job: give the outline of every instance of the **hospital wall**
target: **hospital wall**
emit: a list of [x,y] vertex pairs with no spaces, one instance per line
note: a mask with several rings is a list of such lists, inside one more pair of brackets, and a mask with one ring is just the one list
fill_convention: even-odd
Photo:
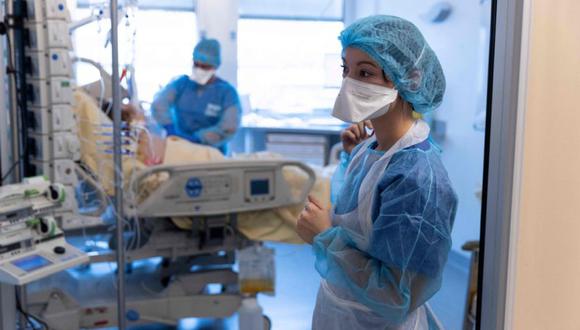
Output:
[[442,151],[442,157],[454,186],[459,196],[459,207],[453,231],[453,251],[461,251],[461,245],[467,241],[479,239],[481,204],[475,193],[481,187],[483,168],[484,133],[473,129],[477,109],[485,106],[485,85],[487,80],[485,75],[488,47],[481,39],[482,27],[482,16],[484,23],[489,16],[490,9],[488,0],[482,6],[479,0],[450,0],[453,10],[448,19],[441,23],[430,23],[425,17],[432,6],[440,1],[434,0],[378,0],[376,1],[352,1],[347,8],[351,13],[351,19],[376,14],[394,15],[406,18],[417,25],[439,57],[446,75],[447,89],[443,104],[436,112],[436,119],[446,122],[446,131],[445,138],[440,144]]
[[199,36],[203,38],[214,38],[220,41],[222,62],[218,70],[219,75],[234,86],[237,86],[237,26],[239,7],[239,0],[197,0],[196,4],[197,26]]
[[578,100],[580,84],[580,2],[576,0],[533,0],[531,4],[531,22],[525,122],[523,140],[523,159],[518,231],[514,254],[515,258],[515,293],[513,309],[513,327],[506,327],[516,329],[580,329],[579,299],[580,295],[580,173],[580,111]]

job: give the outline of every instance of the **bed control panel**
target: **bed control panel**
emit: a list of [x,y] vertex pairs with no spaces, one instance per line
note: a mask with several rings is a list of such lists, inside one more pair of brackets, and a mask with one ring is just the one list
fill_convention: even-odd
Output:
[[[167,173],[168,179],[163,182],[143,200],[137,205],[131,205],[141,217],[197,216],[222,214],[261,210],[281,207],[303,202],[315,182],[315,175],[311,168],[299,162],[292,162],[277,160],[241,160],[181,166],[164,166],[152,167],[139,173],[138,177],[134,180],[131,188],[137,197],[144,184],[149,178],[163,172]],[[285,175],[284,171],[291,171],[299,174],[307,180],[300,180],[299,186],[291,189],[291,184],[287,179],[292,175]]]

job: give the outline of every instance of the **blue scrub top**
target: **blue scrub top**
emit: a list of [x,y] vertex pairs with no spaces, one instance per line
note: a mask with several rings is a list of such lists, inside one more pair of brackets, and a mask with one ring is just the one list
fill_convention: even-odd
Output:
[[205,85],[201,85],[191,80],[187,76],[183,75],[174,80],[157,94],[152,105],[152,112],[156,120],[172,135],[176,135],[196,143],[211,145],[225,151],[226,144],[235,133],[239,125],[241,117],[241,108],[238,95],[234,87],[227,82],[217,77],[211,82]]

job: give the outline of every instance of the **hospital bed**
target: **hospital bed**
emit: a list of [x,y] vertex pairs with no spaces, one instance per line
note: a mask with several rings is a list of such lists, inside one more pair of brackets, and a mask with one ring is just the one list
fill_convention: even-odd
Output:
[[[262,214],[275,218],[271,210],[293,207],[302,203],[315,184],[316,174],[311,168],[301,163],[281,160],[233,160],[204,164],[182,165],[175,166],[165,165],[148,168],[139,172],[131,183],[126,211],[127,217],[142,220],[141,241],[128,251],[129,261],[159,256],[171,259],[224,251],[233,251],[258,240],[248,225],[240,227],[239,221],[251,222]],[[287,183],[288,167],[301,174],[302,181],[295,190]],[[271,219],[280,230],[291,225]],[[105,261],[112,256],[101,255],[93,257],[94,261]]]
[[[236,260],[236,251],[259,243],[246,237],[236,229],[239,215],[290,206],[302,202],[315,183],[315,173],[302,163],[279,160],[242,160],[212,163],[210,167],[206,164],[151,167],[140,172],[133,180],[128,194],[138,196],[132,199],[138,202],[127,207],[128,217],[135,216],[142,220],[143,235],[142,242],[125,252],[129,262],[155,257],[163,257],[161,267],[148,275],[159,279],[163,289],[154,297],[144,295],[135,289],[128,288],[127,308],[131,313],[128,317],[130,325],[153,322],[159,322],[174,325],[182,318],[191,317],[222,318],[230,316],[238,310],[245,296],[240,293],[238,275],[232,268]],[[103,294],[95,297],[95,302],[79,301],[62,289],[53,289],[31,295],[28,300],[29,312],[46,322],[51,328],[60,329],[96,328],[116,325],[115,301],[111,299],[103,303]],[[299,191],[293,191],[286,181],[283,169],[290,167],[302,170],[307,181]],[[114,253],[92,253],[90,262],[105,262],[114,260]],[[220,294],[207,294],[207,288],[211,284],[220,284]],[[169,221],[171,217],[181,218],[183,222],[188,222],[188,230],[182,223]],[[152,178],[156,187],[151,190]]]
[[[127,297],[128,325],[155,322],[176,325],[179,319],[190,317],[223,318],[234,314],[247,296],[240,293],[238,273],[233,270],[236,260],[236,252],[268,240],[298,243],[302,242],[294,231],[295,221],[308,194],[315,192],[322,200],[328,200],[328,177],[299,162],[291,162],[261,155],[246,156],[241,159],[224,159],[205,147],[195,146],[178,139],[169,139],[165,152],[165,165],[145,167],[132,159],[124,159],[124,165],[132,165],[130,169],[124,168],[127,180],[125,184],[125,215],[132,228],[125,247],[127,261],[131,263],[154,257],[162,257],[159,267],[149,272],[136,274],[141,280],[128,282]],[[28,296],[28,311],[48,324],[51,329],[69,329],[111,327],[117,324],[114,291],[99,289],[89,300],[74,294],[89,288],[80,284],[82,280],[78,274],[65,273],[42,284]],[[102,187],[103,179],[110,171],[101,164],[93,167],[93,173],[82,175],[90,185],[96,185],[102,201],[108,201],[107,191],[112,187]],[[115,261],[114,251],[119,248],[112,237],[109,241],[109,250],[88,252],[92,264]],[[159,286],[155,295],[144,294],[140,287],[142,281],[154,282]],[[107,159],[106,155],[95,153],[99,159],[83,158],[88,162],[83,166],[89,170],[91,165]],[[184,151],[184,147],[195,155],[185,159],[171,159],[177,154],[192,154]],[[209,284],[217,284],[220,288],[218,293],[208,293]],[[99,113],[93,113],[92,118],[104,119]],[[87,126],[94,135],[95,124]],[[84,157],[90,148],[85,147]],[[80,142],[87,142],[85,135]]]

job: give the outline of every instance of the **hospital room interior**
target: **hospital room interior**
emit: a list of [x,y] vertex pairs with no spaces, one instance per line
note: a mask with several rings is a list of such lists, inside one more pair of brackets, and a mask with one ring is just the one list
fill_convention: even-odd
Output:
[[[1,51],[5,71],[0,73],[0,329],[66,330],[85,329],[235,329],[246,330],[367,329],[504,329],[525,328],[523,275],[524,242],[535,241],[516,229],[532,219],[531,183],[522,186],[521,181],[534,175],[519,169],[531,157],[521,119],[529,123],[525,96],[534,94],[531,63],[542,27],[529,0],[476,0],[2,0]],[[560,4],[558,14],[571,24]]]

